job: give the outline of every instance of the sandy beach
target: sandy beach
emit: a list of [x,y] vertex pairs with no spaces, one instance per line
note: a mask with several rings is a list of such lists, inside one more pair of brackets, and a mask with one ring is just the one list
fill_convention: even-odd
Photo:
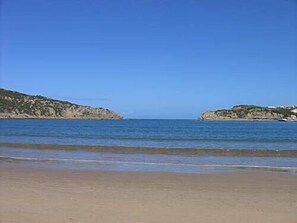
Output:
[[256,173],[209,175],[196,175],[161,173],[129,173],[61,170],[52,170],[12,167],[1,167],[1,201],[0,205],[1,215],[1,222],[6,223],[20,222],[25,223],[42,222],[46,223],[59,222],[83,222],[88,223],[103,222],[114,223],[118,222],[127,223],[145,223],[158,222],[162,223],[175,222],[229,222],[252,222],[271,223],[276,222],[297,223],[297,176],[275,173]]

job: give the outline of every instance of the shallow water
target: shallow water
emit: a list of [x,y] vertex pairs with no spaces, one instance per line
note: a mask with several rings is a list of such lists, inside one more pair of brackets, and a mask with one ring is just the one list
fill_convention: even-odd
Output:
[[7,148],[0,148],[0,157],[2,162],[13,164],[19,164],[33,166],[39,166],[55,168],[77,169],[98,170],[129,171],[154,172],[169,172],[192,173],[203,173],[232,172],[242,170],[265,170],[297,173],[297,157],[232,157],[210,156],[195,156],[175,155],[153,154],[128,154],[101,152],[96,152],[80,150],[73,151],[63,150],[46,150]]
[[[203,122],[191,120],[135,120],[113,121],[69,120],[1,120],[0,143],[24,143],[84,145],[119,146],[148,147],[168,148],[166,147],[182,148],[179,151],[191,148],[242,149],[249,151],[260,149],[285,150],[297,151],[297,123],[269,122]],[[139,152],[134,148],[133,152],[112,152],[89,150],[84,147],[74,150],[64,150],[62,145],[59,149],[8,148],[0,147],[1,164],[53,168],[100,170],[125,171],[199,173],[213,173],[247,171],[277,171],[297,173],[297,156],[263,156],[263,151],[252,155],[245,156],[195,155],[190,153],[170,154]]]

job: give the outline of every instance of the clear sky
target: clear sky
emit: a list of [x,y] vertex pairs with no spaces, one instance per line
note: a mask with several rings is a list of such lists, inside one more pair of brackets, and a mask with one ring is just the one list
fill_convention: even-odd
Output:
[[81,104],[108,108],[120,113],[127,118],[197,118],[204,110],[227,108],[237,104],[276,105],[286,105],[297,104],[297,0],[116,0],[0,0],[1,4],[1,64],[1,87],[31,94],[36,94],[70,101]]

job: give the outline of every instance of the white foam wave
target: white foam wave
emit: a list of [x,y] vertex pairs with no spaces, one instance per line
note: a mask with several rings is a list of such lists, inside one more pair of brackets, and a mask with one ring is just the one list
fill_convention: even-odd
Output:
[[230,168],[253,169],[272,170],[279,171],[283,171],[297,173],[297,167],[279,166],[252,165],[222,164],[193,164],[185,163],[161,162],[163,163],[155,162],[130,161],[114,160],[102,160],[80,159],[71,159],[43,158],[20,157],[5,156],[0,156],[0,159],[5,160],[26,161],[49,162],[66,162],[81,163],[108,164],[116,164],[139,165],[146,165],[169,166],[176,166],[204,168]]

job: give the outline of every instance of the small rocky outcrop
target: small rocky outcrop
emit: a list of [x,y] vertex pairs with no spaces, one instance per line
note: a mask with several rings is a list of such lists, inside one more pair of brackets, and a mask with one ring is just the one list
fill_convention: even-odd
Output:
[[40,118],[63,119],[124,119],[121,115],[104,108],[95,108],[87,106],[83,106],[71,103],[66,101],[56,100],[41,96],[34,96],[21,93],[14,91],[6,90],[2,88],[0,90],[0,118]]
[[229,109],[225,109],[213,111],[209,111],[202,114],[202,116],[198,119],[203,120],[297,120],[297,106],[284,106],[278,107],[272,106],[268,107],[264,107],[252,105],[238,105]]

